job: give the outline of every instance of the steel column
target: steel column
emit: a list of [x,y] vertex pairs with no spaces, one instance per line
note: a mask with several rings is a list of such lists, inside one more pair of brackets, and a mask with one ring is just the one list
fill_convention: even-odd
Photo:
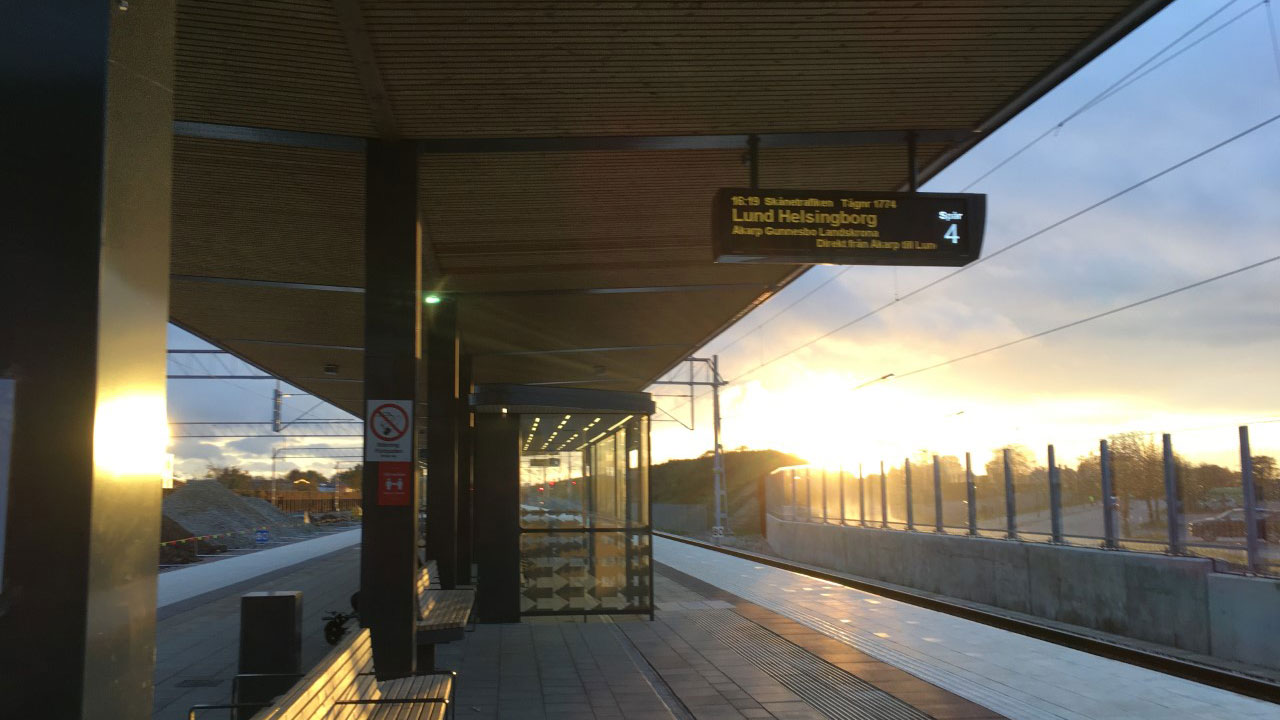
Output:
[[426,305],[427,427],[426,537],[428,558],[436,560],[441,588],[454,589],[458,581],[459,508],[458,473],[458,411],[460,346],[458,334],[456,301],[439,297],[437,303]]
[[881,526],[887,529],[888,525],[887,498],[887,479],[883,460],[880,461],[881,499]]
[[794,470],[787,470],[787,475],[790,475],[791,479],[791,519],[794,520],[797,518],[796,511],[796,502],[800,502],[800,489],[796,487],[796,475],[800,475]]
[[846,525],[846,505],[845,476],[843,466],[841,466],[838,477],[840,508],[840,525]]
[[474,417],[470,408],[469,400],[472,384],[472,359],[470,355],[462,355],[459,367],[458,427],[457,478],[458,495],[457,512],[458,523],[457,534],[458,539],[457,554],[457,584],[468,585],[472,583],[473,542],[473,475]]
[[823,524],[829,523],[828,494],[828,474],[826,468],[823,468],[821,475],[822,512]]
[[484,529],[475,535],[475,558],[477,566],[477,609],[480,621],[487,623],[520,622],[520,605],[519,420],[517,415],[504,413],[477,413],[474,467],[475,491],[475,527]]
[[934,493],[935,515],[935,531],[939,533],[943,533],[943,507],[941,477],[940,473],[939,456],[933,455],[933,479]]
[[812,487],[812,477],[811,468],[806,466],[805,470],[806,490],[806,522],[812,522],[813,518]]
[[1051,535],[1053,543],[1062,544],[1064,540],[1062,522],[1061,491],[1060,470],[1056,464],[1055,449],[1053,445],[1049,444],[1047,450],[1049,467],[1048,472],[1049,494],[1051,521]]
[[[367,400],[406,400],[416,409],[421,355],[421,251],[416,154],[414,143],[370,140],[366,149],[365,326],[364,394]],[[375,669],[380,680],[411,675],[415,670],[416,574],[418,569],[416,551],[418,532],[417,432],[410,432],[411,444],[407,501],[380,497],[380,471],[390,463],[376,462],[367,446],[363,475],[363,531],[361,547],[360,615],[362,625],[372,632]]]
[[1174,554],[1183,554],[1185,550],[1182,530],[1181,495],[1170,434],[1166,433],[1162,435],[1164,481],[1169,544],[1169,553]]
[[973,536],[978,536],[977,521],[977,514],[976,491],[974,477],[972,470],[971,457],[971,453],[965,452],[965,467],[968,535]]
[[1016,539],[1017,535],[1016,508],[1016,503],[1014,482],[1010,460],[1010,448],[1004,448],[1002,453],[1003,461],[1003,467],[1006,495],[1007,535],[1008,539]]
[[861,462],[860,462],[858,475],[859,515],[859,525],[865,527],[866,523],[865,484],[865,478]]
[[906,510],[906,526],[907,530],[914,530],[914,518],[913,495],[911,469],[911,464],[909,459],[904,459],[904,479]]
[[173,103],[174,10],[172,0],[155,0],[125,13],[114,3],[6,3],[0,30],[0,67],[4,68],[4,110],[0,114],[0,211],[5,221],[0,236],[0,390],[0,432],[12,439],[6,498],[0,496],[5,555],[0,603],[0,687],[4,717],[143,718],[151,716],[155,649],[156,580],[166,428],[165,350],[168,309]]
[[1242,486],[1247,558],[1248,568],[1254,572],[1259,572],[1261,568],[1257,515],[1257,497],[1251,452],[1248,427],[1240,425],[1239,430]]
[[1100,440],[1100,460],[1101,492],[1104,504],[1104,515],[1103,519],[1104,531],[1104,549],[1118,549],[1115,519],[1119,499],[1115,496],[1113,482],[1109,445],[1107,440]]

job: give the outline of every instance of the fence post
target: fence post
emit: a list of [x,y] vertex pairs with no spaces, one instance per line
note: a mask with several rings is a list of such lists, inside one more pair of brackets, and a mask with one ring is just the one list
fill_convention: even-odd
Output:
[[971,453],[965,452],[965,471],[966,485],[968,535],[972,536],[977,536],[977,520],[976,491],[974,477],[971,464]]
[[906,529],[910,531],[914,529],[914,514],[911,467],[909,457],[904,460],[904,480],[906,507]]
[[845,476],[842,464],[839,470],[838,480],[840,504],[840,525],[843,526],[846,524],[846,507]]
[[1178,481],[1170,434],[1166,433],[1162,435],[1165,494],[1169,544],[1169,553],[1177,555],[1184,554],[1185,550],[1182,538],[1181,526],[1180,489]]
[[1003,466],[1006,496],[1007,534],[1008,539],[1016,539],[1017,535],[1016,510],[1016,505],[1014,483],[1010,459],[1010,448],[1003,448]]
[[797,510],[798,496],[798,472],[793,469],[789,471],[791,490],[791,520],[795,522],[798,518]]
[[881,515],[882,527],[888,528],[887,497],[887,481],[883,459],[880,462],[881,496]]
[[939,456],[935,454],[933,457],[933,473],[935,516],[935,531],[939,533],[943,533],[943,507],[941,477],[940,473]]
[[1248,430],[1248,426],[1240,426],[1239,430],[1244,517],[1246,532],[1247,567],[1254,572],[1260,572],[1259,542],[1256,507],[1257,497]]
[[1048,475],[1052,542],[1056,544],[1064,543],[1062,520],[1062,504],[1060,471],[1056,463],[1054,444],[1048,444]]
[[865,527],[866,523],[865,502],[865,482],[863,468],[861,463],[859,463],[858,481],[859,511],[859,525]]
[[812,478],[811,467],[805,466],[806,492],[806,521],[811,523],[813,519],[812,486]]
[[1103,496],[1104,510],[1103,524],[1104,528],[1104,549],[1118,549],[1116,529],[1116,513],[1118,509],[1118,498],[1115,494],[1108,441],[1104,439],[1100,441],[1100,458],[1101,492]]
[[823,524],[827,524],[829,521],[828,496],[828,473],[825,467],[821,470],[821,478],[822,516]]

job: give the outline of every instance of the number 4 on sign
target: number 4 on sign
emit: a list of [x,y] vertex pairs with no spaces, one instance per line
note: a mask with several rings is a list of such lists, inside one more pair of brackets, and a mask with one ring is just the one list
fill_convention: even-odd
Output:
[[952,244],[956,244],[960,240],[956,224],[952,223],[944,234],[943,238],[951,241]]

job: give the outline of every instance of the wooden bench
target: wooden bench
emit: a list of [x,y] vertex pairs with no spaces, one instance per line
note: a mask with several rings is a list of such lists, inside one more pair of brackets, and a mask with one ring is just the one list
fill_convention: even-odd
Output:
[[456,685],[456,673],[449,671],[435,672],[379,683],[374,676],[371,638],[368,629],[361,629],[342,641],[314,668],[269,706],[236,704],[222,705],[196,705],[189,710],[188,719],[194,720],[198,710],[264,708],[253,716],[254,720],[443,720],[450,712]]
[[473,618],[475,595],[472,589],[441,589],[436,581],[434,561],[421,568],[417,582],[419,616],[416,632],[418,667],[434,669],[435,644],[462,639]]

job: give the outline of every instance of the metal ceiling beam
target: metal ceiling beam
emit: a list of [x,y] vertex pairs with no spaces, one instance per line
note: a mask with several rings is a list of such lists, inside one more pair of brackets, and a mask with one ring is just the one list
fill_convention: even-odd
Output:
[[745,149],[752,137],[758,138],[759,147],[765,149],[864,146],[869,145],[906,144],[910,133],[914,132],[921,143],[950,144],[973,140],[975,131],[967,129],[915,130],[905,129],[834,132],[814,132],[743,134],[662,136],[526,137],[502,138],[455,138],[423,139],[418,141],[420,152],[425,154],[519,152],[647,151]]
[[[426,154],[479,154],[501,152],[669,151],[690,150],[746,149],[751,133],[709,135],[639,135],[617,136],[432,138],[417,140],[419,152]],[[189,121],[174,121],[175,136],[238,141],[318,149],[363,152],[367,142],[363,137]],[[758,133],[759,148],[766,149],[863,146],[874,145],[906,145],[911,129],[892,129],[824,132]],[[969,143],[983,136],[980,131],[968,129],[914,130],[920,143],[945,144]]]
[[235,278],[179,274],[170,274],[171,281],[180,281],[239,286],[299,290],[364,294],[366,289],[361,287],[274,281],[243,278]]
[[358,77],[367,98],[371,114],[380,137],[384,139],[393,140],[401,137],[382,78],[363,18],[359,0],[333,0],[333,5]]
[[229,339],[222,341],[228,344],[239,343],[257,344],[308,349],[336,350],[341,351],[363,352],[363,346],[338,345],[285,341],[262,339],[243,339]]
[[586,379],[521,383],[522,385],[531,386],[552,386],[571,385],[576,386],[580,385],[599,384],[632,383],[637,381],[633,379],[617,378],[594,378],[590,379]]
[[[731,283],[688,285],[646,286],[586,288],[476,291],[461,291],[442,290],[436,294],[458,297],[556,296],[563,295],[601,295],[630,294],[751,290],[769,289],[769,283]],[[172,274],[170,280],[250,287],[359,294],[365,294],[364,287],[300,283],[242,278],[235,278],[177,274]]]
[[478,358],[489,357],[500,357],[567,354],[613,352],[636,351],[677,347],[685,347],[685,343],[668,343],[664,344],[576,348],[537,350],[505,351],[482,353],[477,353],[472,356]]
[[235,141],[314,149],[359,152],[363,153],[366,145],[366,139],[362,137],[222,124],[185,121],[174,121],[174,135],[180,137]]
[[753,282],[755,283],[733,283],[686,285],[646,286],[588,288],[542,289],[497,291],[445,291],[440,294],[467,297],[473,296],[492,297],[542,296],[580,295],[601,295],[699,292],[734,290],[761,290],[771,287],[768,283]]

